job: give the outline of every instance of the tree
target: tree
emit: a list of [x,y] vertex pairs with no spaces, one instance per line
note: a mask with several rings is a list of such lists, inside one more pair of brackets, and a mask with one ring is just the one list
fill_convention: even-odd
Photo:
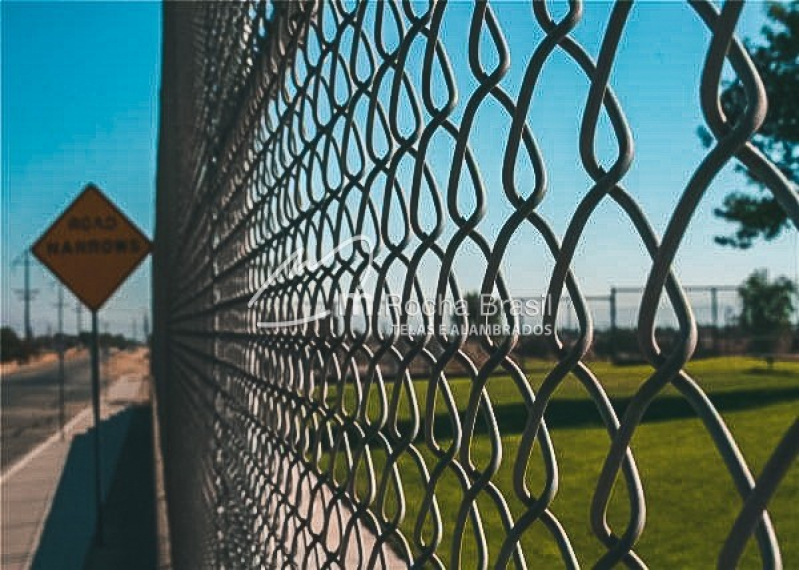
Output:
[[[747,41],[747,47],[764,84],[768,99],[768,112],[764,123],[752,140],[753,144],[777,166],[790,181],[799,185],[799,82],[799,0],[786,3],[774,2],[767,4],[767,15],[770,21],[761,31],[765,42],[757,45]],[[739,165],[738,170],[745,173],[749,183],[758,187],[759,194],[737,191],[730,192],[724,199],[721,207],[714,210],[715,215],[739,226],[732,235],[715,237],[717,243],[743,249],[749,248],[758,238],[773,240],[792,224],[777,201],[751,173]],[[726,84],[721,96],[721,102],[725,113],[734,123],[741,117],[746,105],[746,97],[741,81],[735,80]],[[712,143],[712,137],[703,127],[698,133],[707,147]]]
[[780,339],[791,331],[791,318],[796,310],[795,300],[798,292],[796,284],[786,277],[780,277],[770,282],[766,270],[757,270],[751,274],[737,290],[743,306],[739,319],[739,323],[744,332],[752,336],[749,349],[758,352],[769,352],[774,350]]
[[5,362],[26,358],[26,353],[23,341],[17,335],[11,327],[2,327],[0,330],[0,361]]

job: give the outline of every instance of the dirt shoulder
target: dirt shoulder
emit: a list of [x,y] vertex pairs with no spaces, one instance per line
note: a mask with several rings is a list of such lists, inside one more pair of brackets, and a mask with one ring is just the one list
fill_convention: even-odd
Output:
[[[4,376],[11,373],[23,371],[33,371],[43,367],[57,362],[59,355],[55,352],[46,352],[32,357],[27,363],[9,362],[0,364],[0,376]],[[70,348],[65,353],[65,359],[69,360],[87,355],[88,351],[84,348]]]

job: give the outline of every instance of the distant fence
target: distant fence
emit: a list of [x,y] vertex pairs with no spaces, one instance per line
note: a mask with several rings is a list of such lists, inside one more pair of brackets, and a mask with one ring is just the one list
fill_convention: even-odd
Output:
[[[500,5],[449,3],[266,2],[165,4],[155,255],[153,262],[154,328],[153,352],[174,562],[179,568],[296,567],[538,567],[534,546],[543,540],[567,568],[583,560],[598,567],[646,565],[636,547],[646,528],[646,487],[630,444],[655,397],[672,387],[692,407],[717,450],[707,461],[724,465],[742,501],[718,555],[719,567],[732,568],[753,536],[764,568],[781,567],[780,545],[766,507],[797,453],[799,422],[791,425],[756,480],[720,415],[685,368],[697,348],[697,320],[690,292],[671,270],[699,200],[720,169],[735,157],[763,181],[798,224],[799,202],[792,186],[748,141],[763,120],[765,100],[760,80],[734,31],[742,4],[695,1],[686,7],[709,33],[699,88],[703,115],[716,140],[689,179],[660,238],[634,195],[622,182],[633,161],[632,136],[610,78],[632,3],[615,3],[594,57],[578,40],[584,5],[574,0],[551,16],[549,3],[533,2],[527,14],[537,36],[511,59]],[[582,524],[593,532],[597,559],[576,551],[558,505],[558,454],[546,421],[553,394],[567,378],[578,379],[609,435]],[[584,82],[571,93],[584,105],[572,163],[591,181],[561,234],[542,213],[549,169],[528,115],[543,68],[555,57],[568,60]],[[615,204],[651,261],[645,279],[633,294],[619,288],[608,295],[606,325],[598,324],[574,261],[587,227],[603,203]],[[512,310],[514,281],[503,278],[507,248],[520,244],[550,260],[529,275],[546,277],[536,318],[554,358],[536,394],[515,357],[522,318]],[[634,327],[652,374],[642,378],[620,418],[609,402],[606,383],[587,359],[598,329],[631,319],[619,313],[621,296],[637,296]],[[465,301],[467,276],[477,276],[478,291],[502,301],[497,331],[472,334],[447,326],[469,324],[469,314],[448,321],[437,303]],[[507,448],[487,382],[499,374],[523,414],[517,446]],[[731,125],[717,103],[723,67],[728,62],[750,98],[742,121]],[[669,303],[676,333],[666,349],[655,337],[660,304]],[[617,149],[609,161],[594,154],[600,122]],[[704,291],[712,322],[724,320],[718,288]],[[477,132],[477,120],[490,109],[508,128]],[[503,76],[520,67],[524,73],[518,92],[503,89]],[[609,515],[613,493],[627,509],[623,517]],[[558,331],[566,317],[575,336],[565,344]],[[433,309],[411,316],[410,301]],[[451,35],[460,13],[465,35]],[[496,184],[483,178],[493,168]]]

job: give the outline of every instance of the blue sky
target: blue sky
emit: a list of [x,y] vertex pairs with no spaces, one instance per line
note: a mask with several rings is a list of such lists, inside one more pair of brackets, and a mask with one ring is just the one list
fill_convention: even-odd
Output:
[[[152,236],[156,146],[160,76],[161,8],[159,3],[36,3],[2,2],[3,259],[3,321],[21,330],[22,308],[10,288],[22,287],[22,269],[9,272],[11,260],[36,239],[90,180],[102,188],[148,236]],[[101,310],[99,318],[113,329],[130,335],[132,318],[140,320],[145,308],[149,310],[149,261],[145,262]],[[42,333],[57,321],[53,304],[57,294],[47,270],[38,267],[32,271],[33,286],[40,290],[31,310],[34,332]],[[70,309],[65,318],[68,333],[75,331],[75,300],[69,295]],[[84,329],[90,324],[88,313],[83,314]]]
[[[22,309],[11,289],[21,287],[22,271],[10,272],[11,260],[34,241],[89,180],[99,185],[147,234],[152,236],[160,56],[160,3],[40,3],[2,2],[3,323],[21,329]],[[698,79],[709,36],[691,9],[683,2],[642,2],[633,9],[611,80],[633,130],[637,152],[633,168],[623,181],[649,215],[652,225],[661,233],[685,183],[705,154],[694,132],[703,122],[698,103]],[[577,202],[591,185],[580,167],[576,140],[588,83],[567,58],[558,54],[548,62],[528,118],[540,144],[551,176],[550,192],[540,208],[561,234]],[[798,263],[795,231],[774,242],[759,245],[746,252],[720,248],[712,243],[712,236],[731,230],[711,214],[729,189],[744,187],[743,178],[728,168],[717,178],[700,205],[676,262],[683,284],[737,285],[757,266],[795,278]],[[602,205],[591,220],[574,265],[586,293],[607,293],[609,286],[642,285],[648,269],[648,260],[629,224],[612,205]],[[509,212],[497,181],[503,150],[500,142],[509,122],[497,109],[489,106],[479,116],[470,142],[483,167],[489,196],[489,211],[482,228],[492,237]],[[528,57],[542,36],[526,3],[502,1],[495,7],[511,52],[512,66],[502,86],[515,98]],[[539,238],[524,229],[506,255],[503,268],[518,295],[537,295],[544,288],[551,264]],[[100,316],[117,332],[131,333],[131,321],[149,307],[149,265],[147,261],[107,304]],[[464,104],[475,82],[470,82],[464,48],[471,6],[460,1],[452,4],[443,34],[461,90],[460,105]],[[55,323],[55,291],[45,269],[33,270],[33,284],[41,291],[33,306],[33,326],[39,334]],[[588,1],[584,21],[575,34],[595,56],[611,4]],[[763,22],[763,4],[748,4],[738,30],[744,36],[756,37]],[[479,286],[479,265],[467,250],[460,261],[466,289]],[[68,333],[74,331],[74,310],[67,314]],[[437,151],[446,165],[447,144]],[[599,143],[600,155],[610,158],[605,145]],[[630,320],[636,300],[630,299]]]

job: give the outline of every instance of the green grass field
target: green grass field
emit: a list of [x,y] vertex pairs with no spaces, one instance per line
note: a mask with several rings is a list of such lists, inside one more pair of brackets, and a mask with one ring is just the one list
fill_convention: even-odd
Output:
[[[714,567],[717,555],[742,502],[707,431],[676,390],[669,388],[656,400],[636,434],[632,446],[646,495],[647,523],[635,551],[653,568],[691,568]],[[799,413],[799,363],[777,363],[769,370],[762,361],[744,358],[720,358],[692,362],[688,370],[717,406],[754,474],[758,474],[776,444]],[[582,566],[592,566],[605,551],[589,528],[589,509],[596,481],[608,449],[609,438],[590,399],[576,379],[568,378],[557,391],[546,415],[559,469],[559,489],[551,509],[566,530]],[[506,376],[496,376],[487,385],[501,434],[502,464],[492,480],[502,492],[515,519],[524,510],[515,495],[512,481],[513,465],[527,413],[513,382]],[[794,464],[768,508],[781,545],[785,568],[799,567],[799,465]],[[647,366],[617,366],[597,361],[589,365],[607,391],[619,416],[633,392],[653,371]],[[445,530],[437,552],[448,565],[455,520],[464,495],[454,474],[448,471],[437,484],[436,494]],[[556,568],[562,566],[556,543],[540,521],[526,531],[522,544],[530,568]],[[406,536],[412,536],[425,490],[416,464],[405,455],[398,464],[406,499],[406,513],[400,528]],[[477,498],[492,563],[506,534],[493,503],[487,495]],[[622,480],[616,486],[609,510],[609,524],[618,534],[624,531],[628,515],[626,491]],[[484,424],[478,424],[471,450],[474,463],[485,467],[493,449]],[[527,485],[535,495],[542,488],[543,464],[536,446]],[[449,379],[459,411],[466,408],[471,383],[470,379]],[[467,524],[462,543],[462,566],[468,569],[477,558],[471,527]],[[435,429],[439,442],[445,447],[452,429],[443,406],[438,404]],[[528,363],[528,378],[535,390],[553,365],[545,362]],[[407,394],[400,403],[397,423],[400,433],[407,433],[411,426]],[[750,541],[741,567],[756,568],[761,566],[755,540]],[[437,460],[419,437],[415,444],[430,471]],[[423,418],[427,380],[413,382]],[[372,457],[377,474],[381,474],[386,455],[373,449]],[[355,475],[359,495],[365,492],[367,478],[362,467]],[[368,396],[369,417],[377,417],[380,408],[376,397]],[[347,388],[344,399],[347,408],[352,410],[356,395]],[[389,497],[384,506],[388,516],[396,512],[396,503]],[[335,462],[338,476],[345,474],[341,460]],[[429,524],[422,535],[429,538]]]

